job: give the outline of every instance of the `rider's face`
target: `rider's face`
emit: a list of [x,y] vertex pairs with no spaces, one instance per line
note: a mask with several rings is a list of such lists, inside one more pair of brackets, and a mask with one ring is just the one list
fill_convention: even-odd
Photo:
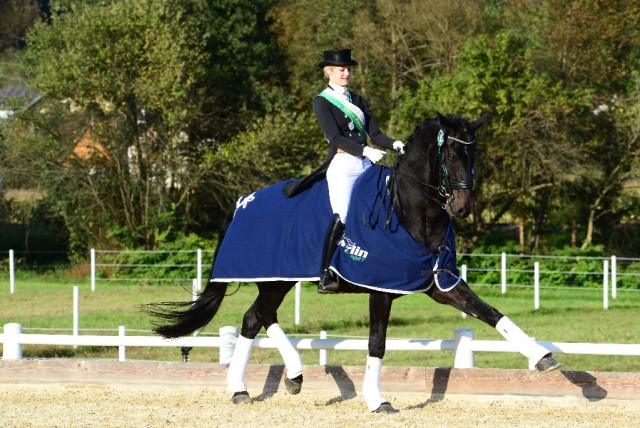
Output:
[[347,86],[349,81],[350,76],[350,72],[351,66],[331,66],[327,68],[326,72],[330,82],[335,85],[343,87]]

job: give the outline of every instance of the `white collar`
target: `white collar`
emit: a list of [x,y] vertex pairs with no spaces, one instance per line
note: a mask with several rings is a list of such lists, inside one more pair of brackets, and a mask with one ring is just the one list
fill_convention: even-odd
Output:
[[348,90],[348,88],[346,87],[336,85],[332,83],[329,83],[329,86],[335,91],[342,96],[343,95],[345,90]]

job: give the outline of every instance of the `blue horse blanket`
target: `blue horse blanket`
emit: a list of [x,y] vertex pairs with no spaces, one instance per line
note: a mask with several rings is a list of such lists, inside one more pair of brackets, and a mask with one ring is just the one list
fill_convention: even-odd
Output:
[[[323,240],[332,216],[326,180],[321,180],[305,191],[291,198],[285,197],[281,191],[287,180],[242,197],[237,201],[235,213],[224,238],[213,266],[211,282],[315,281],[319,279]],[[455,236],[450,222],[445,240],[436,252],[415,241],[404,228],[390,208],[390,200],[387,188],[391,170],[385,167],[373,166],[364,173],[355,184],[345,231],[331,262],[330,269],[346,280],[361,287],[394,293],[407,294],[427,291],[434,284],[445,292],[454,288],[460,280],[456,265]],[[384,227],[388,213],[392,213],[387,227]]]

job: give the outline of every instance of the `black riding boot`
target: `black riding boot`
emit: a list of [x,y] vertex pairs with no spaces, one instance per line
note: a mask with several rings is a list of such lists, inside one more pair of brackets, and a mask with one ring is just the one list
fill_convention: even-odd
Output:
[[323,294],[333,294],[339,292],[339,284],[333,277],[328,268],[333,255],[338,244],[342,236],[345,227],[338,214],[334,214],[332,221],[327,231],[325,238],[323,249],[320,279],[318,286],[318,293]]

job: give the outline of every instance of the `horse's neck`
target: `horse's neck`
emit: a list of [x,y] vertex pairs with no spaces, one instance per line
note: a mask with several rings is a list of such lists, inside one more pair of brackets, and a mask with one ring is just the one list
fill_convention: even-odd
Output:
[[[442,244],[449,225],[450,219],[448,215],[437,200],[439,194],[436,189],[410,182],[401,178],[398,184],[398,197],[396,211],[403,226],[415,240],[432,249],[436,249]],[[439,173],[437,159],[436,129],[427,129],[421,136],[422,143],[415,142],[412,144],[427,144],[427,147],[423,146],[417,151],[418,147],[412,149],[412,153],[407,152],[407,157],[402,164],[398,165],[401,175],[417,178],[436,187],[439,183]]]

